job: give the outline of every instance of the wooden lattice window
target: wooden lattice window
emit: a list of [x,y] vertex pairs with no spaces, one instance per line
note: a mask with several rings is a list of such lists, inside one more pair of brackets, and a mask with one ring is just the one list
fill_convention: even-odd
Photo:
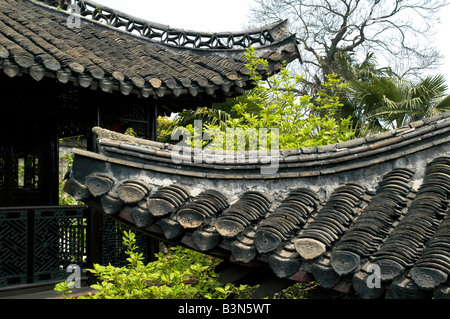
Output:
[[4,126],[0,126],[0,206],[48,205],[50,204],[50,199],[56,198],[57,192],[58,181],[56,177],[58,172],[54,157],[56,144],[49,133],[49,126],[41,125],[33,121],[24,120],[15,127],[7,122]]
[[31,154],[27,154],[25,155],[20,155],[16,157],[17,175],[17,185],[16,183],[18,189],[24,189],[28,190],[39,189],[39,157],[35,155]]

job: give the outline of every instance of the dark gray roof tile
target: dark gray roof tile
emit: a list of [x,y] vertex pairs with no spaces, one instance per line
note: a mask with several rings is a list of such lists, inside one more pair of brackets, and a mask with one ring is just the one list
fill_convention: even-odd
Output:
[[[98,128],[93,129],[99,138],[100,154],[76,150],[72,178],[68,182],[71,193],[108,214],[134,221],[135,226],[151,233],[158,229],[167,239],[191,244],[193,249],[214,255],[216,251],[228,251],[230,260],[245,264],[264,263],[276,277],[292,280],[306,279],[308,274],[326,288],[348,290],[350,286],[363,298],[382,297],[387,291],[399,297],[408,295],[418,297],[434,289],[437,296],[443,297],[450,273],[449,206],[450,185],[449,126],[436,124],[448,120],[450,113],[445,113],[431,119],[423,121],[423,125],[408,133],[409,126],[352,144],[348,142],[325,148],[313,148],[278,152],[276,156],[285,157],[290,163],[281,162],[277,172],[267,176],[262,176],[258,165],[241,163],[186,163],[171,165],[170,152],[173,148],[159,143],[137,139]],[[166,193],[168,205],[156,204],[150,208],[153,195],[165,189],[160,184],[173,180],[172,187],[184,186],[186,194],[193,192],[199,195],[180,198],[174,188]],[[108,190],[94,191],[90,200],[85,171],[103,180]],[[374,265],[381,268],[381,288],[368,288],[367,283]],[[147,186],[142,188],[136,179],[136,175],[149,180],[158,181],[147,196]],[[346,150],[359,149],[358,157],[332,156],[333,152],[341,152],[344,145]],[[129,187],[129,199],[113,194],[121,187]],[[149,218],[147,212],[165,206],[164,213]],[[386,142],[391,152],[376,151],[387,147],[368,147]],[[107,163],[114,163],[119,169],[117,178]],[[123,213],[132,201],[135,208],[132,213]],[[89,171],[91,161],[96,163],[93,170]],[[135,179],[128,181],[126,171]],[[331,155],[318,161],[317,156]],[[297,161],[303,165],[291,167]],[[108,180],[104,174],[112,174]]]

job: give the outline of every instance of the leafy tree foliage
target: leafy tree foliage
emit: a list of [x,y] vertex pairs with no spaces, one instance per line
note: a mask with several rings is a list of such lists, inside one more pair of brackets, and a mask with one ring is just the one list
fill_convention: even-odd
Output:
[[[345,85],[332,74],[327,76],[327,81],[323,83],[320,91],[314,96],[302,94],[297,88],[304,78],[294,74],[285,67],[282,67],[278,74],[264,79],[259,70],[267,68],[267,60],[254,58],[254,49],[248,49],[247,56],[249,63],[245,66],[250,70],[250,75],[255,87],[247,93],[244,100],[237,100],[231,109],[235,115],[224,115],[225,111],[215,110],[208,112],[204,109],[198,109],[193,115],[202,115],[199,119],[204,119],[206,114],[207,119],[201,130],[212,138],[197,146],[213,149],[241,150],[239,141],[247,137],[250,131],[256,133],[256,140],[260,140],[259,132],[268,133],[262,129],[276,130],[278,134],[278,148],[285,149],[324,145],[336,143],[350,139],[354,136],[354,132],[351,128],[351,118],[339,118],[336,113],[342,105],[339,98],[344,94]],[[203,133],[195,130],[195,126],[189,124],[182,128],[188,131],[193,138],[187,142],[194,146],[195,137]],[[235,149],[230,149],[227,138],[229,131],[236,135]],[[260,150],[274,148],[270,140],[264,147],[258,145]],[[249,143],[245,143],[245,149],[249,149]]]
[[398,78],[389,68],[378,68],[373,54],[368,54],[366,58],[362,63],[358,63],[353,60],[351,55],[342,55],[338,57],[339,72],[344,81],[348,84],[343,102],[343,106],[340,112],[342,116],[352,116],[354,124],[366,130],[366,134],[379,132],[385,129],[394,129],[405,125],[411,121],[417,120],[450,110],[450,99],[447,95],[448,88],[445,79],[442,75],[428,76],[422,80],[410,80]]

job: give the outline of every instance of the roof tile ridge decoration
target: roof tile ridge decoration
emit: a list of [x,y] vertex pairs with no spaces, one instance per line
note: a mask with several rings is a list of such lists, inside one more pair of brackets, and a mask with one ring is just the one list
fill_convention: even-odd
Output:
[[[188,176],[206,176],[210,178],[227,179],[271,179],[326,175],[362,168],[394,160],[450,142],[450,111],[435,116],[407,124],[403,127],[373,135],[336,144],[316,147],[286,150],[233,152],[221,151],[211,151],[149,141],[113,132],[97,127],[92,130],[98,137],[98,144],[100,148],[100,154],[115,158],[134,165],[140,165],[150,170],[154,169],[160,164],[164,164],[166,171],[175,174],[184,174]],[[270,174],[261,174],[261,169],[274,164],[277,165],[278,170]]]
[[[356,165],[353,171],[346,171],[342,174],[337,170],[321,175],[310,174],[296,178],[280,173],[275,180],[245,178],[237,180],[216,177],[218,169],[202,171],[192,166],[172,165],[165,158],[164,144],[142,140],[98,128],[93,129],[99,136],[100,154],[77,150],[65,190],[95,210],[125,223],[147,234],[236,263],[243,267],[262,267],[269,272],[261,281],[315,281],[324,288],[355,294],[364,299],[385,298],[450,298],[450,243],[449,239],[450,219],[450,112],[415,122],[397,130],[365,138],[365,142],[357,141],[355,147],[370,146],[398,136],[405,138],[396,160],[386,162],[385,156],[379,165],[364,166]],[[316,155],[338,152],[334,147],[315,151]],[[247,176],[247,171],[230,170],[228,174]]]
[[169,147],[168,144],[163,143],[149,140],[124,134],[109,130],[99,127],[92,128],[92,132],[97,135],[97,137],[100,143],[104,141],[124,142],[128,144],[133,145],[144,147],[152,147],[160,149],[165,149]]
[[[290,37],[289,29],[287,20],[276,21],[263,27],[241,31],[207,32],[173,28],[167,25],[142,19],[98,3],[88,0],[73,0],[71,4],[80,7],[80,16],[85,19],[94,23],[99,23],[127,33],[131,35],[137,36],[178,48],[185,47],[192,49],[225,50],[241,50],[251,46],[262,47],[267,46]],[[38,4],[42,4],[53,9],[57,8],[65,13],[71,3],[64,0],[27,0]]]

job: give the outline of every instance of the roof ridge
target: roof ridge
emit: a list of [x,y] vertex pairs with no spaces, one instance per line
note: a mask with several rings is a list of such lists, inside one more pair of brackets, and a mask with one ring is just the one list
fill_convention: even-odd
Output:
[[[394,139],[392,142],[400,142],[413,137],[422,133],[429,133],[429,130],[424,128],[420,131],[416,132],[419,128],[433,126],[434,129],[450,126],[450,122],[442,124],[438,127],[434,127],[434,125],[450,119],[450,110],[434,116],[428,117],[417,121],[411,122],[399,128],[385,131],[379,133],[334,144],[311,147],[307,147],[296,149],[280,149],[279,155],[283,157],[287,157],[300,154],[324,153],[339,152],[345,149],[358,147],[366,144],[370,144],[402,136],[401,140]],[[147,140],[142,138],[130,136],[99,127],[95,127],[91,130],[97,135],[99,140],[107,140],[132,144],[138,146],[149,146],[170,151],[175,147],[170,144]],[[253,156],[255,151],[240,151],[237,153]],[[185,147],[191,149],[193,153],[197,150],[194,148]],[[215,152],[220,154],[220,151]]]
[[[199,49],[203,48],[210,49],[228,50],[235,49],[244,49],[254,46],[264,47],[285,39],[291,35],[289,31],[287,20],[277,21],[259,28],[255,28],[236,32],[206,32],[175,28],[159,23],[136,17],[90,0],[72,0],[73,3],[68,3],[64,0],[27,0],[33,4],[42,5],[51,8],[57,7],[63,10],[54,9],[69,15],[79,15],[81,18],[101,23],[118,30],[124,31],[128,34],[145,38],[168,45],[179,47],[187,47],[193,49]],[[67,11],[70,5],[78,6],[81,12],[71,13]]]
[[[378,164],[387,163],[428,150],[448,144],[450,137],[450,111],[439,115],[414,122],[397,130],[390,131],[333,145],[288,150],[252,151],[217,151],[197,149],[186,146],[166,144],[128,136],[97,127],[92,130],[98,135],[98,142],[100,154],[106,155],[109,159],[101,157],[102,161],[116,161],[125,166],[129,165],[139,167],[146,170],[158,171],[162,169],[154,163],[163,163],[165,173],[181,175],[202,177],[214,179],[286,179],[324,175],[330,175],[347,171],[366,168]],[[88,156],[98,156],[89,152],[84,154]],[[73,151],[78,154],[77,150]]]

